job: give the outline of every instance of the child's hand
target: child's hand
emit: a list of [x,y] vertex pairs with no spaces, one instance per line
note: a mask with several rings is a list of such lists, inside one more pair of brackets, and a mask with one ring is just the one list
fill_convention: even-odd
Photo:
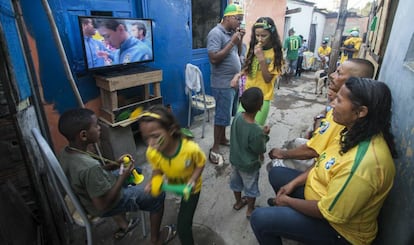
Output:
[[259,156],[259,159],[262,163],[264,160],[264,154],[262,154]]
[[238,88],[239,84],[239,80],[241,76],[241,73],[238,73],[234,75],[233,79],[232,79],[230,84],[232,88]]
[[270,128],[272,128],[268,125],[265,125],[263,128],[263,133],[267,135],[270,133]]
[[144,192],[148,194],[152,193],[151,192],[152,186],[152,181],[149,181],[144,188]]
[[254,49],[254,53],[257,58],[259,62],[265,60],[264,55],[262,44],[260,41],[259,43],[255,45]]
[[126,158],[130,158],[128,160],[130,161],[128,162],[133,163],[135,162],[131,155],[129,154],[124,154],[116,161],[120,164],[127,163],[127,164],[129,163],[124,161],[127,160]]
[[195,181],[194,181],[190,179],[187,184],[188,187],[193,188],[195,185]]
[[133,163],[131,163],[127,166],[121,167],[122,171],[119,172],[120,177],[124,179],[124,180],[128,178],[129,178],[129,177],[132,173],[132,171],[135,167]]

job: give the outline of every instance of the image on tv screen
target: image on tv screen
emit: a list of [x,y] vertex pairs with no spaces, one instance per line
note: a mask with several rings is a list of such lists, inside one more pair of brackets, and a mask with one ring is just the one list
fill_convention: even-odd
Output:
[[151,19],[123,18],[106,17],[84,16],[79,16],[79,21],[81,36],[83,40],[82,44],[86,68],[89,70],[99,69],[153,61],[154,59],[153,54],[152,23]]

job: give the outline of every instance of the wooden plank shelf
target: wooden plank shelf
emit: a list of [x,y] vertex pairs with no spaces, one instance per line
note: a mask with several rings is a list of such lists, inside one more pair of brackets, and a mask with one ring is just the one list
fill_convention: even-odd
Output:
[[[102,104],[100,118],[106,123],[112,126],[125,125],[131,120],[127,119],[119,122],[117,119],[118,115],[127,110],[131,112],[136,108],[141,106],[144,108],[154,104],[162,104],[162,99],[160,85],[162,78],[162,70],[154,69],[147,69],[143,70],[139,70],[136,72],[130,72],[114,74],[103,74],[95,75],[96,85],[100,88],[101,100]],[[118,99],[118,93],[122,90],[142,86],[144,92],[143,99],[129,104],[120,106]]]

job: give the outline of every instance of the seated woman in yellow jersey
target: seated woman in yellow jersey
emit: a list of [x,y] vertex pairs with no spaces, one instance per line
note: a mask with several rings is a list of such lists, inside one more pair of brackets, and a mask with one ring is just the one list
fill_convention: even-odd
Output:
[[[148,161],[152,167],[152,178],[165,177],[169,185],[186,185],[190,187],[192,191],[188,198],[182,198],[178,215],[177,226],[178,236],[182,244],[194,244],[192,229],[193,218],[199,199],[202,182],[201,174],[204,168],[206,157],[204,153],[197,143],[182,136],[180,125],[172,113],[165,107],[158,105],[150,108],[141,114],[138,121],[141,134],[143,139],[148,145],[146,156]],[[144,189],[148,192],[152,193],[150,188],[154,188],[150,180]]]
[[323,151],[316,160],[315,165],[304,172],[282,167],[273,167],[269,174],[269,180],[276,194],[272,207],[258,208],[251,215],[251,226],[260,244],[282,244],[281,237],[296,240],[306,244],[371,244],[378,232],[377,218],[381,208],[393,184],[395,169],[393,158],[397,156],[393,136],[390,131],[391,125],[391,106],[392,98],[390,90],[385,83],[369,79],[351,77],[340,89],[335,99],[331,104],[333,120],[344,127],[341,133],[337,135],[336,140]]

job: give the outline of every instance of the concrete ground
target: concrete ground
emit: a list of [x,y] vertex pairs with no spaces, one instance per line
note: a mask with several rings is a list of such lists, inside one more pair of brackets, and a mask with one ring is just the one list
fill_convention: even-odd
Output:
[[[245,214],[246,207],[239,211],[235,211],[232,207],[234,203],[234,196],[229,187],[229,177],[231,169],[228,161],[229,157],[229,147],[222,146],[220,151],[224,154],[225,164],[221,167],[214,165],[207,161],[203,174],[203,185],[198,206],[195,214],[193,231],[197,245],[249,245],[258,244]],[[315,95],[315,83],[313,79],[313,72],[306,72],[299,78],[293,78],[289,82],[281,81],[279,89],[275,89],[275,97],[268,116],[268,124],[272,126],[268,146],[269,150],[274,147],[286,147],[289,141],[295,138],[304,136],[313,121],[313,117],[323,110],[326,100],[326,95]],[[105,222],[94,229],[95,244],[149,244],[149,234],[146,239],[142,236],[141,224],[120,241],[114,241],[111,236],[116,228],[114,222],[110,219],[105,219]],[[205,137],[201,139],[201,120],[196,120],[191,127],[196,139],[208,158],[208,153],[213,141],[213,119],[206,126]],[[256,201],[257,206],[267,206],[267,199],[274,194],[268,181],[266,166],[262,166],[260,174],[259,186],[261,195]],[[179,205],[179,198],[168,194],[166,201],[163,224],[176,223],[177,212]],[[150,168],[147,164],[143,164],[144,174],[149,177]],[[145,148],[138,144],[138,155],[143,156]],[[295,241],[284,240],[285,245],[298,245]],[[179,239],[176,238],[168,244],[175,245],[180,245]],[[296,163],[286,163],[290,167],[301,168]],[[265,153],[265,163],[271,161]],[[149,231],[149,219],[147,213],[147,226]],[[226,134],[229,135],[229,129]]]

